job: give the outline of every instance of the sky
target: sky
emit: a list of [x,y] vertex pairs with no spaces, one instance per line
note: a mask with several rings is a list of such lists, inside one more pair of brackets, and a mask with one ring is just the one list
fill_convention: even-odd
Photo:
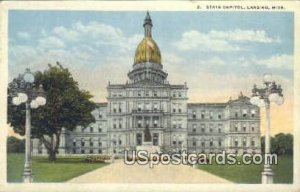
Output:
[[[153,22],[152,36],[160,48],[164,70],[168,73],[168,79],[171,84],[182,84],[187,81],[189,102],[226,102],[231,97],[235,100],[241,91],[249,97],[254,83],[261,85],[263,74],[271,73],[274,79],[284,89],[285,103],[281,106],[271,105],[271,131],[273,135],[280,132],[293,133],[293,94],[294,16],[291,12],[191,12],[184,11],[172,12],[149,11]],[[68,67],[81,88],[90,91],[94,97],[94,102],[106,102],[106,87],[108,83],[125,83],[127,79],[127,74],[132,68],[135,50],[138,44],[142,40],[144,32],[143,23],[146,11],[33,11],[10,10],[9,15],[9,24],[8,28],[9,38],[9,81],[29,67],[32,71],[45,70],[48,63],[54,64],[58,60],[64,67]],[[264,109],[261,113],[262,119],[262,135],[264,130]]]

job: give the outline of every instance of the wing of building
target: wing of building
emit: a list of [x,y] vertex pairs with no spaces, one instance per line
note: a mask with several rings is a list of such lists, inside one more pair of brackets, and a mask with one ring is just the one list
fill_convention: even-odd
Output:
[[[188,87],[186,83],[178,85],[170,84],[167,80],[168,74],[164,71],[159,48],[152,36],[152,22],[148,11],[143,25],[145,33],[144,37],[138,45],[136,51],[132,70],[128,74],[128,81],[124,84],[115,84],[109,83],[107,87],[107,103],[99,103],[96,109],[91,113],[95,116],[96,122],[88,127],[77,127],[73,132],[63,130],[59,150],[59,154],[122,154],[124,150],[135,150],[137,146],[142,145],[144,140],[144,132],[145,128],[149,128],[151,134],[152,144],[160,147],[161,151],[168,152],[172,152],[184,150],[191,152],[201,152],[205,153],[226,151],[227,152],[242,153],[246,152],[255,153],[260,153],[261,149],[260,138],[260,113],[258,107],[250,104],[248,97],[241,95],[235,100],[230,100],[224,103],[188,103],[188,96],[187,98]],[[33,155],[47,154],[47,151],[39,140],[35,139],[33,142]]]

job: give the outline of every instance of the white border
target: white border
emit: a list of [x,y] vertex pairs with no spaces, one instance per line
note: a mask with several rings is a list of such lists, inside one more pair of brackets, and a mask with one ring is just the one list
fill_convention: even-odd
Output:
[[[219,1],[150,1],[63,1],[41,2],[28,1],[24,2],[20,1],[12,2],[0,2],[0,94],[0,127],[2,130],[0,136],[0,170],[2,174],[0,174],[0,191],[47,191],[73,191],[71,192],[83,191],[160,191],[237,191],[300,191],[300,169],[299,164],[300,158],[300,137],[299,139],[300,131],[300,75],[300,57],[300,33],[299,29],[300,21],[300,1]],[[294,184],[274,184],[270,185],[254,184],[84,184],[80,183],[76,184],[62,183],[47,183],[18,184],[6,183],[6,147],[7,127],[6,123],[7,115],[6,105],[8,76],[7,53],[7,42],[8,10],[16,9],[21,10],[86,10],[119,11],[146,11],[144,10],[157,11],[213,11],[211,10],[197,10],[197,5],[201,5],[203,9],[207,5],[270,5],[284,6],[286,10],[275,10],[278,11],[289,11],[294,12],[295,36],[294,42],[295,46],[294,53],[295,58],[294,63],[294,134]],[[232,10],[219,10],[222,11],[234,11]],[[252,11],[250,10],[242,10],[245,11]]]

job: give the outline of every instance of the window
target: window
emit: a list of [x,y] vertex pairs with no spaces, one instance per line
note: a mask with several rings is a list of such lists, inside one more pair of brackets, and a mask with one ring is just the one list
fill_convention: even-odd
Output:
[[196,119],[196,111],[193,111],[193,116],[192,114],[193,119]]
[[153,110],[156,111],[158,110],[158,104],[156,103],[154,103]]
[[81,146],[84,147],[85,145],[85,143],[83,139],[81,141]]
[[102,114],[99,114],[99,118],[101,119],[102,118]]
[[182,97],[182,96],[181,92],[178,92],[178,97]]
[[90,132],[92,133],[94,131],[93,127],[90,127]]
[[243,117],[246,117],[247,115],[247,109],[243,109]]
[[238,126],[239,125],[235,124],[235,129],[236,133],[238,130]]
[[204,133],[205,131],[205,124],[201,124],[201,132]]
[[122,145],[122,140],[119,140],[119,145]]
[[117,111],[117,106],[115,104],[113,107],[113,113],[116,113]]
[[153,93],[154,97],[157,97],[158,96],[157,91],[154,91]]
[[123,128],[122,127],[122,120],[120,120],[119,123],[119,129]]
[[73,149],[73,154],[76,154],[76,149]]
[[102,132],[102,128],[98,128],[98,132]]
[[90,152],[91,155],[93,152],[93,150],[91,148],[89,152]]
[[150,119],[149,118],[145,118],[145,121],[146,127],[149,127]]
[[203,147],[205,146],[205,142],[202,141],[201,144],[202,148]]
[[221,128],[218,128],[218,133],[221,133]]
[[176,128],[177,127],[176,122],[176,120],[173,120],[173,128]]
[[93,142],[91,140],[90,142],[90,146],[93,146]]
[[173,97],[176,97],[176,92],[173,92]]
[[150,91],[146,91],[145,95],[148,97],[150,95],[149,92]]
[[255,142],[254,138],[252,138],[251,143],[252,146],[255,146]]
[[176,111],[176,106],[177,105],[173,104],[173,113],[177,112]]
[[98,143],[99,148],[100,147],[102,146],[102,142],[100,140]]
[[222,145],[222,143],[220,139],[218,142],[219,147],[223,146]]
[[243,131],[246,132],[246,126],[247,125],[243,124]]
[[251,111],[251,117],[255,117],[256,112],[253,108]]
[[211,110],[210,115],[210,119],[213,119],[213,112]]
[[102,154],[102,149],[98,149],[98,153],[101,154]]
[[196,128],[194,128],[191,130],[195,133],[196,132]]
[[210,147],[214,146],[213,145],[213,141],[210,141]]
[[117,127],[116,121],[114,120],[113,124],[113,128],[116,129]]
[[213,130],[213,129],[211,128],[209,129],[212,134]]
[[205,119],[205,111],[202,111],[201,114],[201,119]]
[[120,114],[122,112],[122,108],[120,106],[119,111]]
[[85,154],[85,150],[83,148],[81,151],[82,154]]
[[76,139],[74,139],[73,142],[73,146],[76,147]]
[[181,113],[182,112],[181,105],[178,105],[178,112]]
[[238,112],[235,112],[235,116],[237,119],[238,115]]
[[138,91],[138,97],[141,97],[142,95],[141,91]]
[[253,122],[251,125],[251,129],[253,133],[255,131],[255,127]]
[[142,126],[142,120],[140,118],[138,121],[138,128],[141,128]]
[[155,119],[154,120],[153,126],[156,127],[158,126],[158,121],[159,120]]
[[138,111],[141,111],[142,109],[142,104],[138,104]]
[[175,141],[173,141],[173,145],[177,145],[177,142]]
[[246,147],[246,138],[244,138],[243,141],[243,146]]
[[218,117],[219,120],[220,118],[221,120],[222,116],[219,112]]
[[235,147],[238,147],[238,139],[235,139],[234,143]]
[[146,110],[150,110],[150,103],[147,103],[145,104]]
[[181,120],[178,120],[178,128],[182,128],[182,124]]
[[196,145],[196,141],[192,141],[194,142],[192,143],[195,148]]

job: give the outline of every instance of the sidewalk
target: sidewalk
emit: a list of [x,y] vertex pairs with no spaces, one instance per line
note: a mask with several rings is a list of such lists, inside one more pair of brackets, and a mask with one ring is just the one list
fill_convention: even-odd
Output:
[[232,183],[229,181],[214,175],[198,169],[195,169],[189,166],[185,165],[164,165],[160,164],[155,166],[151,169],[148,165],[138,165],[140,164],[128,165],[124,164],[123,160],[118,160],[113,163],[109,165],[102,168],[97,169],[93,171],[77,177],[70,180],[67,182],[78,183],[176,183],[180,184],[213,183]]

